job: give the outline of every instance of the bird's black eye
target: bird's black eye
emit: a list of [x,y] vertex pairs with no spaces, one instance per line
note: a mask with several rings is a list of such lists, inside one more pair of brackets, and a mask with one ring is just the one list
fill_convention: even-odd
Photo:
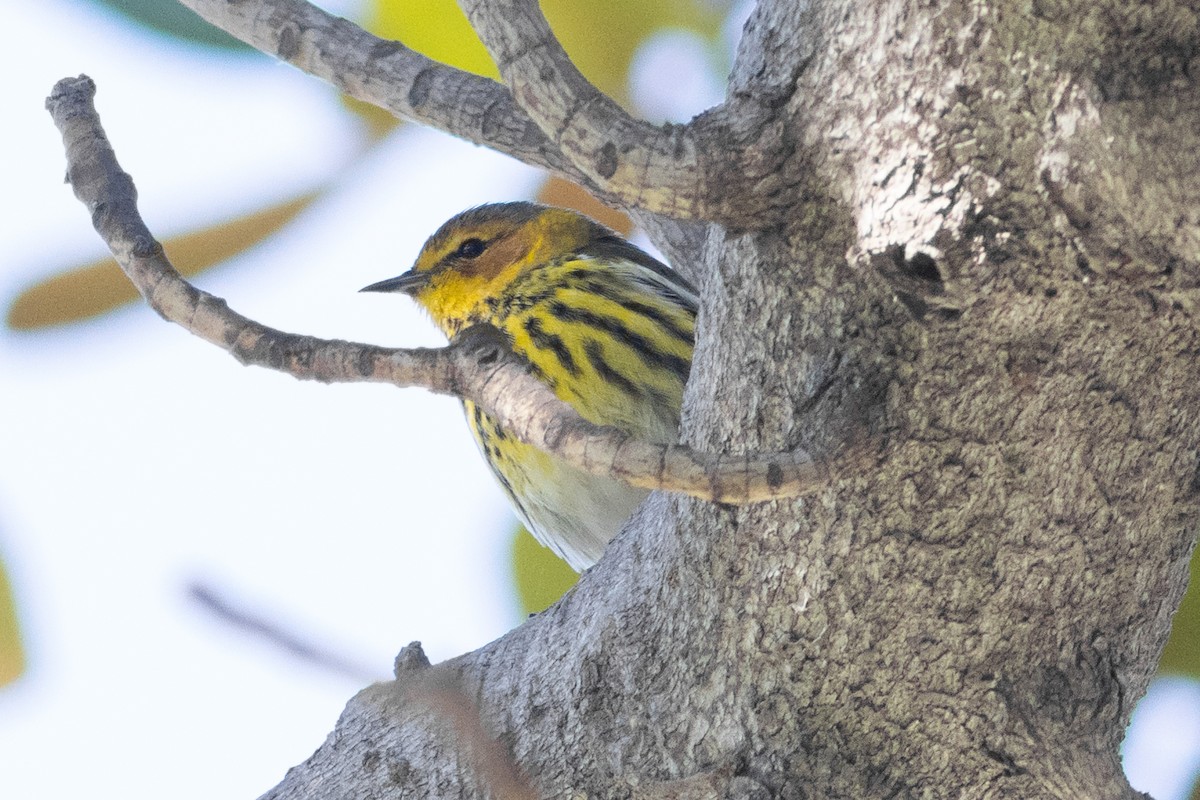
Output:
[[468,238],[461,243],[455,252],[455,256],[459,258],[469,259],[473,259],[479,256],[484,252],[486,245],[480,238]]

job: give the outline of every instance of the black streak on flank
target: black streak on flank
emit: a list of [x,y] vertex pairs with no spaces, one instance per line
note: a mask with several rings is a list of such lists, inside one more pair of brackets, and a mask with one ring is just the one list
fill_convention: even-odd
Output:
[[613,296],[613,300],[631,312],[651,320],[677,340],[689,347],[694,347],[694,332],[684,328],[659,308],[636,300],[629,297]]
[[670,370],[682,380],[686,381],[690,368],[690,359],[663,352],[644,336],[633,331],[616,319],[580,308],[566,305],[560,301],[555,301],[549,307],[550,313],[562,322],[585,325],[610,336],[633,350],[648,367]]
[[[576,270],[565,277],[575,279],[574,286],[582,291],[597,295],[611,301],[636,314],[651,320],[674,338],[690,347],[694,347],[694,332],[683,327],[664,310],[656,306],[645,303],[623,292],[617,287],[608,282],[598,279],[596,275],[586,270]],[[683,308],[687,307],[679,295],[670,298]],[[663,291],[666,287],[655,287],[655,290]]]
[[605,360],[602,346],[596,340],[588,340],[584,346],[585,353],[589,362],[600,378],[615,385],[626,394],[633,396],[638,395],[638,386],[627,377],[616,370]]
[[494,475],[522,518],[527,519],[526,511],[511,483],[502,470],[503,465],[512,466],[511,460],[498,444],[508,438],[503,428],[491,417],[483,413],[479,406],[474,406],[473,415],[478,443]]
[[533,345],[542,350],[548,350],[553,354],[563,368],[570,374],[577,377],[582,373],[570,350],[560,336],[545,331],[537,317],[529,317],[524,322],[523,326],[528,334]]
[[503,490],[517,510],[518,514],[523,521],[528,519],[528,513],[511,483],[500,470],[495,462],[489,461],[492,471]]

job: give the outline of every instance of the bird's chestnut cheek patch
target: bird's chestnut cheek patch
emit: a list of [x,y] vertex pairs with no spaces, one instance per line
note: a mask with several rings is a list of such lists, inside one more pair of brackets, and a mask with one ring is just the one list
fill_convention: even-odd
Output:
[[524,262],[529,252],[529,244],[523,237],[515,234],[495,240],[489,244],[482,254],[459,268],[466,274],[486,280],[491,280],[498,277],[506,270]]

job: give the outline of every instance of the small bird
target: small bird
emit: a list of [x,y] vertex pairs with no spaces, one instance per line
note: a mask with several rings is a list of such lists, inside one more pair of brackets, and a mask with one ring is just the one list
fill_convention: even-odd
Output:
[[[690,284],[659,261],[599,223],[573,211],[524,202],[477,206],[450,219],[426,242],[411,271],[366,287],[362,291],[404,293],[414,298],[449,339],[475,324],[486,323],[500,330],[536,376],[591,423],[618,427],[654,444],[677,442],[682,395],[693,355],[697,294]],[[464,401],[467,420],[482,453],[522,521],[536,538],[579,572],[593,565],[648,492],[611,478],[592,476],[517,440],[474,404]]]

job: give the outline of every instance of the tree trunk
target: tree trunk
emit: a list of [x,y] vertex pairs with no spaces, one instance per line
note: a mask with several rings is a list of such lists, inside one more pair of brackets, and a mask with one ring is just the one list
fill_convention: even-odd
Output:
[[[701,141],[700,161],[737,154],[741,180],[709,181],[706,222],[681,222],[626,201],[671,259],[702,287],[699,339],[685,409],[684,442],[715,453],[800,448],[829,455],[849,441],[867,441],[873,456],[860,474],[808,499],[737,507],[655,494],[571,594],[500,640],[444,665],[478,706],[480,717],[543,796],[1132,798],[1117,752],[1134,703],[1145,691],[1185,584],[1200,498],[1200,339],[1196,324],[1200,247],[1200,112],[1197,8],[1182,2],[883,2],[762,0],[747,25],[724,108]],[[489,777],[471,741],[447,736],[436,706],[413,700],[424,667],[419,651],[407,650],[395,683],[375,685],[354,698],[326,744],[268,797],[481,797]],[[293,61],[304,31],[281,37],[276,52]]]

